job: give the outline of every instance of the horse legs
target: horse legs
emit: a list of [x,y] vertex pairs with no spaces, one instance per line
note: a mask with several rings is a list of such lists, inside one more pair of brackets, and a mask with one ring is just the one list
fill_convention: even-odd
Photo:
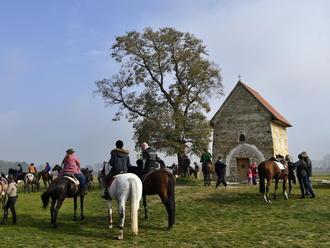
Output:
[[173,200],[174,202],[174,198],[172,197],[160,196],[161,199],[163,204],[165,205],[168,215],[168,225],[167,230],[169,230],[173,228],[174,221],[175,217],[174,214],[175,209],[174,208],[175,206]]
[[278,186],[278,181],[280,180],[276,179],[275,182],[275,188],[274,195],[274,199],[276,199],[276,197]]
[[52,197],[50,210],[51,218],[51,224],[53,227],[54,223],[54,209],[56,201],[57,200],[53,197]]
[[118,202],[118,206],[119,218],[120,218],[119,223],[119,234],[118,239],[121,240],[124,238],[124,230],[123,232],[125,217],[125,201],[121,200]]
[[289,195],[291,195],[292,187],[292,180],[290,179],[288,180],[289,186]]
[[149,218],[148,211],[147,203],[146,199],[146,195],[144,193],[143,198],[143,203],[145,215],[145,219],[148,219]]
[[271,204],[270,198],[269,197],[269,193],[271,182],[271,178],[267,178],[266,190],[265,197],[264,197],[266,202]]
[[80,195],[80,203],[81,217],[82,221],[84,219],[84,215],[83,211],[84,207],[83,204],[84,206],[84,195]]
[[73,220],[76,221],[77,220],[76,216],[77,206],[77,196],[75,196],[74,199],[74,216]]
[[111,200],[109,200],[107,201],[108,209],[108,229],[109,229],[113,228],[113,224],[112,213],[112,205]]
[[286,191],[286,186],[287,178],[286,175],[283,179],[283,192],[285,196],[286,201],[288,199],[288,195]]
[[57,216],[60,208],[65,198],[59,198],[58,200],[55,208],[53,208],[53,216],[54,214],[53,221],[53,227],[56,228],[57,228]]

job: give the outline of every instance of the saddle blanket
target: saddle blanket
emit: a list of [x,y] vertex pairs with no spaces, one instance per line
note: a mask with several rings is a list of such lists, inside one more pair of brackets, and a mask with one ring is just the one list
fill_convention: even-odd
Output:
[[63,176],[67,178],[77,185],[79,185],[80,184],[78,179],[77,179],[73,177],[67,176]]
[[276,163],[280,170],[284,170],[285,168],[283,164],[279,162],[275,161],[274,162]]
[[112,178],[111,179],[107,184],[108,187],[110,187],[112,183],[113,183],[116,178],[116,176]]

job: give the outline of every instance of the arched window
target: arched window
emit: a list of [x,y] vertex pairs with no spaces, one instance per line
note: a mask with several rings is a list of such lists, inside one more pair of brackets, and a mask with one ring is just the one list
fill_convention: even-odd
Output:
[[240,142],[245,141],[245,135],[241,134],[239,138],[239,141],[242,141]]

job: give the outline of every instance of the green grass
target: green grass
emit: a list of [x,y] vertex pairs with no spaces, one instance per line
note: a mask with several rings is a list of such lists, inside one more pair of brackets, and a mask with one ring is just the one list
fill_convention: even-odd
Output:
[[[0,226],[1,238],[0,247],[155,247],[159,248],[172,247],[311,247],[330,247],[329,233],[330,227],[330,184],[313,183],[318,198],[312,199],[298,199],[299,191],[297,184],[293,190],[293,194],[289,200],[285,200],[280,193],[272,205],[265,204],[262,199],[257,186],[237,185],[230,186],[226,189],[204,188],[201,180],[187,179],[178,179],[178,184],[176,188],[177,212],[176,224],[173,230],[167,232],[167,215],[165,209],[157,196],[148,197],[150,220],[143,220],[143,208],[141,207],[139,213],[139,235],[135,237],[131,235],[129,213],[127,213],[125,225],[125,240],[121,241],[117,240],[118,229],[116,226],[118,219],[116,204],[114,210],[114,229],[106,229],[107,219],[107,213],[104,202],[99,196],[103,193],[99,190],[95,190],[86,195],[85,210],[85,220],[73,222],[73,199],[66,199],[60,211],[58,219],[59,228],[55,230],[50,228],[50,220],[49,209],[45,210],[41,208],[40,192],[27,194],[20,192],[16,207],[18,214],[18,222],[16,226],[11,225],[11,213],[7,226]],[[330,175],[320,175],[312,178],[330,179]]]

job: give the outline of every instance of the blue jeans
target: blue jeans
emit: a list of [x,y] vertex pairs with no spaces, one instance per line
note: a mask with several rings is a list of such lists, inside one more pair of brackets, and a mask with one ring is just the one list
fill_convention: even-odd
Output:
[[[311,182],[310,177],[307,177],[306,180],[307,187],[306,191],[306,195],[307,193],[308,195],[313,193],[313,188]],[[310,191],[311,188],[311,193]]]
[[84,175],[82,174],[74,174],[74,175],[79,181],[82,188],[84,188],[86,185],[86,179]]

